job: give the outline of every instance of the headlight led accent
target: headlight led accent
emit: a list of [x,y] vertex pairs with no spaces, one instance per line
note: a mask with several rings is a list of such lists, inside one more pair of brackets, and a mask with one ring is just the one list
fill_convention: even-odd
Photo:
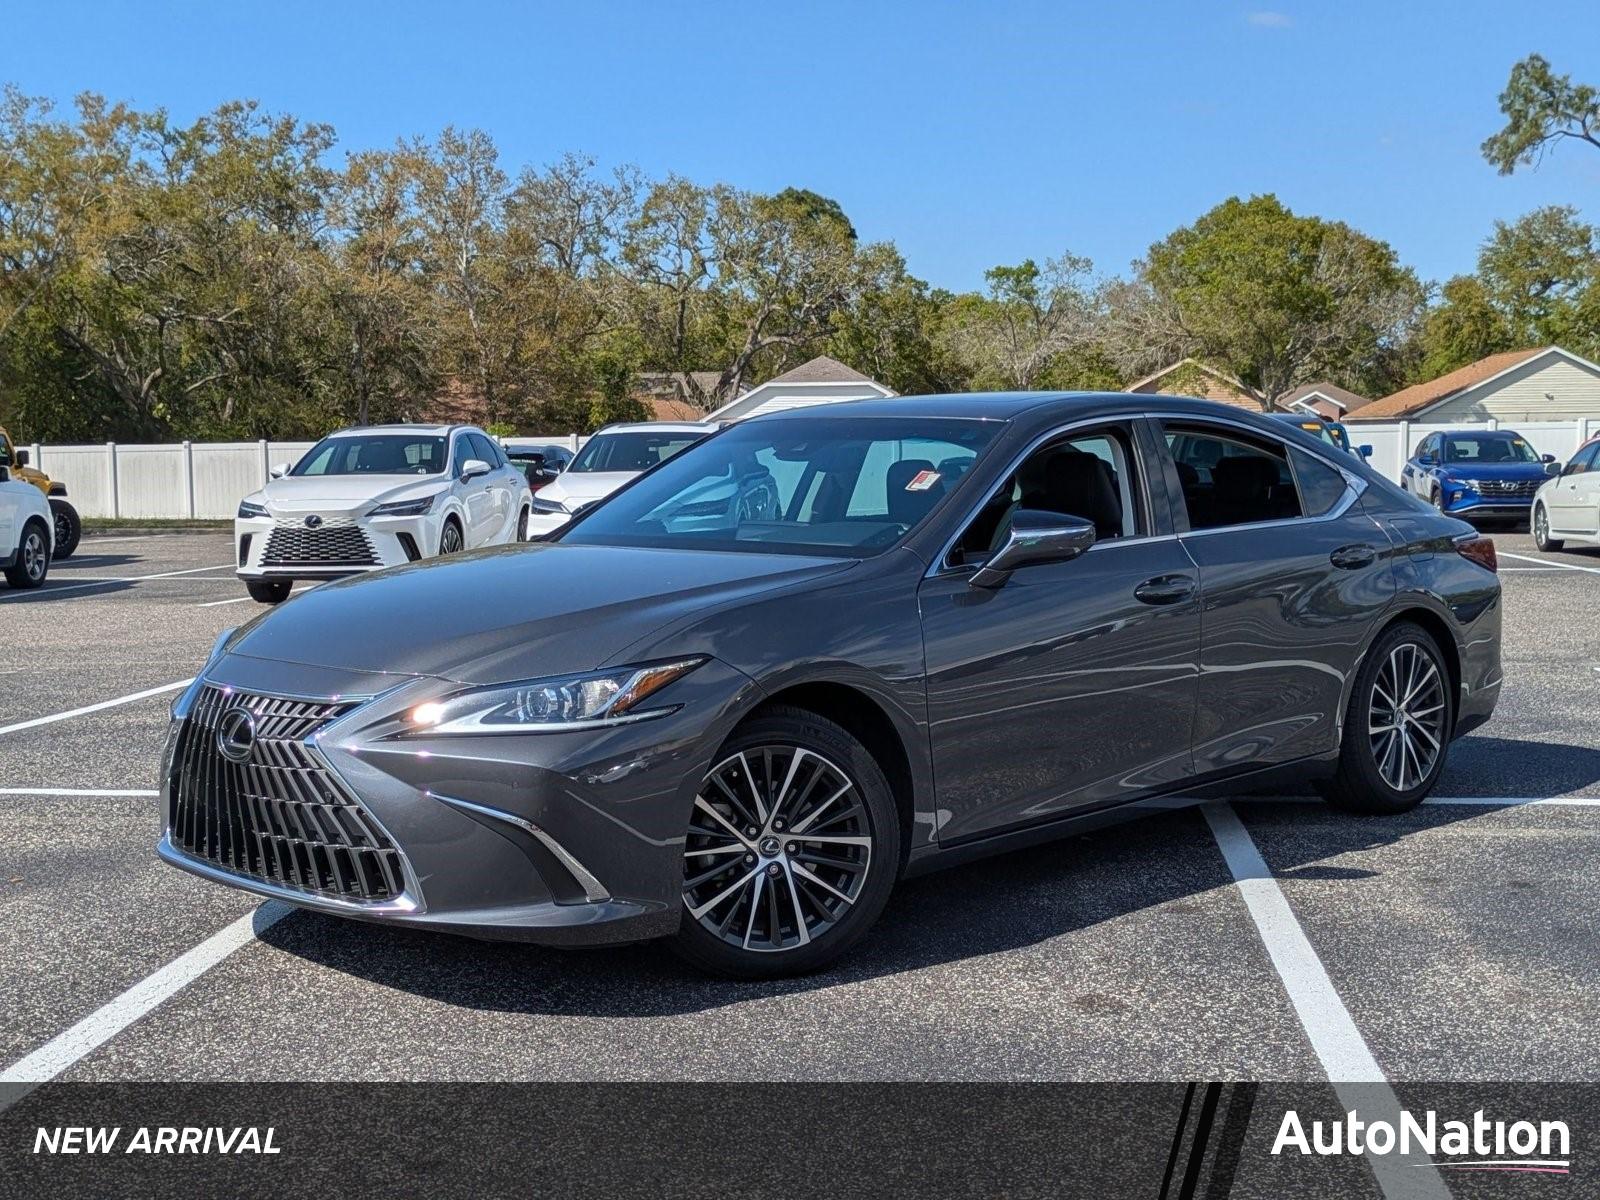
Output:
[[418,516],[426,514],[431,511],[440,493],[436,493],[419,499],[391,502],[379,505],[370,511],[369,516]]
[[249,501],[244,499],[239,505],[236,516],[241,519],[264,517],[268,515],[268,511],[264,505]]
[[473,690],[444,700],[422,703],[406,715],[411,732],[432,735],[551,732],[601,727],[641,720],[669,712],[671,708],[639,709],[645,699],[707,661],[703,656],[675,661],[574,676],[528,681]]

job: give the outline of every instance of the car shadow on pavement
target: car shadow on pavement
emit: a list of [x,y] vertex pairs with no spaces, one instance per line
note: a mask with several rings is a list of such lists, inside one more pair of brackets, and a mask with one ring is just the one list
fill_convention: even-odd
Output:
[[[1234,883],[1199,810],[1179,808],[903,882],[868,938],[840,963],[816,975],[776,981],[733,982],[708,978],[674,958],[660,943],[587,950],[562,950],[377,926],[299,911],[261,934],[263,942],[327,968],[447,1004],[488,1011],[622,1018],[684,1014],[762,998],[848,985],[1018,949],[1142,912],[1193,923],[1195,938],[1218,937],[1215,904],[1198,898]],[[1426,806],[1398,817],[1368,817],[1335,812],[1316,802],[1239,796],[1247,823],[1294,824],[1297,837],[1275,851],[1273,869],[1286,878],[1329,880],[1359,887],[1376,873],[1327,862],[1345,853],[1485,816],[1490,810],[1474,806]],[[1536,752],[1550,768],[1549,795],[1600,781],[1600,750],[1479,737],[1474,753],[1523,761]],[[1073,980],[1063,980],[1063,1003],[1072,1003]],[[1459,779],[1448,794],[1467,794]]]

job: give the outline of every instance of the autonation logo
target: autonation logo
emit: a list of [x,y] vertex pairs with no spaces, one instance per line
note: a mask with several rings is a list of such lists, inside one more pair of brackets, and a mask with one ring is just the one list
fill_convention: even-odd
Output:
[[1370,1155],[1428,1159],[1413,1165],[1455,1170],[1569,1175],[1570,1171],[1570,1130],[1563,1121],[1490,1120],[1481,1109],[1468,1120],[1441,1120],[1433,1109],[1419,1116],[1401,1109],[1397,1121],[1377,1120],[1363,1121],[1355,1110],[1348,1111],[1343,1120],[1313,1120],[1308,1131],[1297,1110],[1286,1110],[1272,1149],[1273,1156],[1295,1151],[1304,1156]]

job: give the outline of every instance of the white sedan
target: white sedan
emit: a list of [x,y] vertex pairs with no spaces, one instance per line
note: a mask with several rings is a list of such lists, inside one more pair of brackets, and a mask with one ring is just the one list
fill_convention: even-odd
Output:
[[325,580],[473,548],[525,539],[532,495],[522,474],[510,464],[497,443],[480,429],[462,426],[392,425],[345,430],[323,439],[295,464],[275,466],[271,483],[242,501],[235,520],[237,573],[255,600],[275,604],[286,598],[296,580]]
[[626,483],[717,430],[718,424],[690,422],[652,422],[614,425],[597,430],[557,478],[542,488],[533,499],[529,533],[534,536],[545,535],[563,526],[575,514],[615,491]]

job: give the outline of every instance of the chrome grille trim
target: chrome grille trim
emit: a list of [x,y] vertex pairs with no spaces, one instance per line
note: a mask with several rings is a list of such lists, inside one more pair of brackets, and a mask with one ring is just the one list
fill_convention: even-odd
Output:
[[363,527],[351,523],[330,521],[314,530],[300,523],[279,522],[271,531],[259,562],[262,567],[307,566],[380,566],[377,551]]
[[1531,498],[1543,484],[1544,480],[1525,480],[1515,481],[1493,480],[1482,480],[1475,482],[1479,492],[1486,496],[1517,498]]
[[[244,692],[205,683],[178,731],[167,785],[169,835],[176,850],[229,872],[279,888],[356,905],[389,904],[405,899],[411,872],[404,854],[317,751],[314,736],[356,706],[354,702],[315,701]],[[255,718],[255,741],[248,760],[239,764],[224,757],[217,745],[217,724],[224,713],[242,705]]]

